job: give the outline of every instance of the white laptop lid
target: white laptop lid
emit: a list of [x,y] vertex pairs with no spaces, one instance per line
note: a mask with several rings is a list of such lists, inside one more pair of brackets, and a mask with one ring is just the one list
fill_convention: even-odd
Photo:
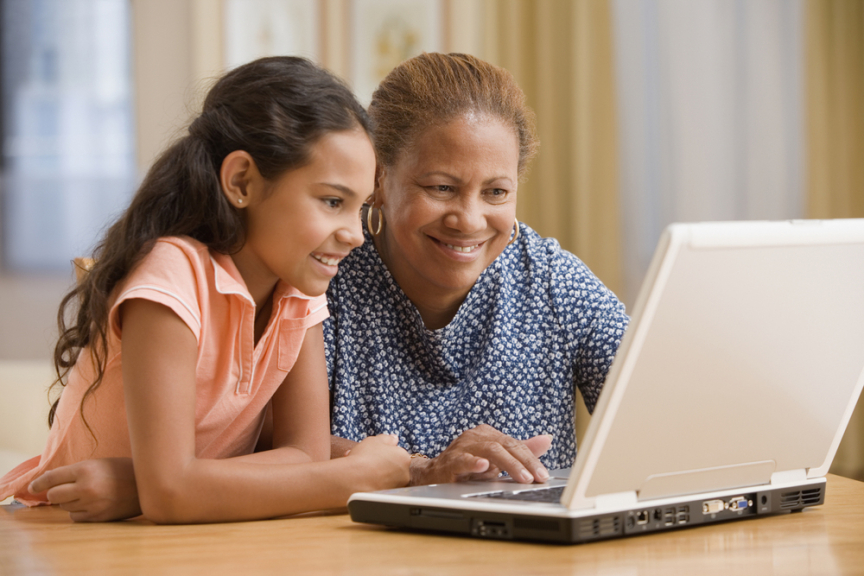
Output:
[[597,498],[639,500],[811,478],[826,474],[864,383],[864,220],[701,223],[671,225],[662,237],[633,312],[633,318],[606,382],[562,501],[572,509],[593,507]]

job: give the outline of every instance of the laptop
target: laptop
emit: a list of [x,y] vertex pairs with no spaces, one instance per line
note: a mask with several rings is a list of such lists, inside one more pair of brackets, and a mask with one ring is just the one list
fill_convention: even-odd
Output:
[[663,232],[630,321],[572,469],[552,471],[546,484],[522,485],[505,478],[353,494],[347,506],[353,521],[483,538],[579,543],[798,511],[824,503],[827,473],[864,384],[864,219],[672,224]]

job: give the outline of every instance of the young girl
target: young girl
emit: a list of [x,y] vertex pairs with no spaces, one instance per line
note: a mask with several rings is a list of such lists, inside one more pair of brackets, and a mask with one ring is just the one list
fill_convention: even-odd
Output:
[[[406,485],[409,457],[390,435],[370,438],[353,448],[348,457],[330,461],[328,398],[321,322],[328,316],[324,293],[342,258],[364,241],[358,213],[373,187],[375,163],[365,112],[342,83],[304,59],[278,57],[259,60],[231,71],[214,86],[188,133],[156,160],[125,214],[110,228],[95,253],[96,264],[83,282],[64,297],[59,314],[61,335],[55,350],[55,367],[66,388],[51,413],[52,426],[46,450],[0,479],[0,501],[11,494],[27,504],[58,503],[76,520],[108,520],[141,514],[160,524],[258,519],[345,505],[350,492]],[[111,486],[132,486],[132,494],[100,493],[99,486],[84,480],[96,465],[99,478],[127,472],[131,455],[135,478]],[[273,405],[273,450],[253,454],[268,403]],[[71,327],[64,324],[68,304],[80,305]]]

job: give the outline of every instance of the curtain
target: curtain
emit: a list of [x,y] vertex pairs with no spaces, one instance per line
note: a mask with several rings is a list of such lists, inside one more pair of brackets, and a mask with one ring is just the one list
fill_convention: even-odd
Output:
[[[835,218],[864,217],[864,3],[860,0],[809,0],[806,6],[807,27],[806,94],[808,102],[806,120],[809,146],[807,159],[808,175],[808,216],[815,218]],[[859,400],[831,468],[832,473],[864,480],[864,401]]]
[[662,230],[671,222],[680,221],[800,218],[804,215],[802,92],[802,3],[798,0],[687,0],[613,0],[620,138],[621,188],[625,280],[624,299],[633,303]]
[[526,181],[520,184],[518,217],[544,236],[556,238],[564,248],[578,255],[611,290],[618,292],[621,286],[620,236],[617,171],[617,137],[610,11],[607,0],[504,0],[485,2],[486,42],[483,58],[511,71],[526,94],[529,104],[536,113],[540,150]]

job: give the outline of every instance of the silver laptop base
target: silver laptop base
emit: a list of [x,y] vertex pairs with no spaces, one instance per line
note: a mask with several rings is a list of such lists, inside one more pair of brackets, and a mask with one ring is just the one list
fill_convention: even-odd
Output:
[[770,488],[747,492],[721,499],[695,499],[655,507],[646,502],[640,508],[621,512],[605,513],[577,517],[524,515],[480,510],[463,510],[405,503],[375,502],[352,500],[348,506],[352,521],[414,530],[443,532],[489,539],[577,543],[664,531],[760,516],[800,511],[807,507],[824,504],[825,482],[815,485],[811,483],[795,487]]

